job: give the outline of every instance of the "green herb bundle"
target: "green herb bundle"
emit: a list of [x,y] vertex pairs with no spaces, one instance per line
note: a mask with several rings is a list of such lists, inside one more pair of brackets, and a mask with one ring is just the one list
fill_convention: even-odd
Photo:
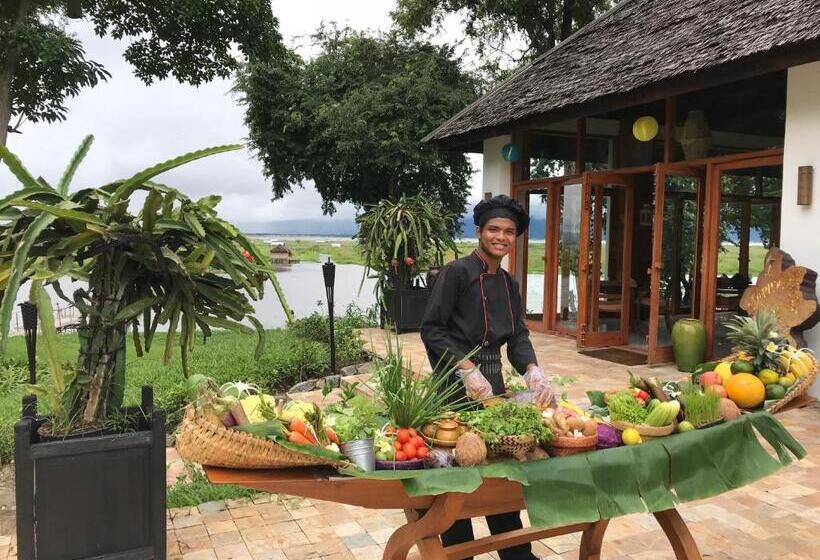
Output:
[[540,410],[531,404],[518,404],[510,402],[475,411],[461,413],[459,417],[480,434],[487,443],[494,443],[504,436],[534,435],[540,443],[552,439],[552,434],[543,422]]
[[438,416],[447,409],[460,409],[467,403],[452,403],[453,398],[459,391],[462,385],[461,381],[452,381],[455,367],[439,362],[432,373],[424,377],[416,375],[404,366],[401,347],[397,344],[394,351],[392,342],[388,338],[386,359],[377,361],[374,375],[378,385],[377,396],[383,404],[389,422],[395,427],[400,428],[419,427]]
[[720,412],[720,397],[717,393],[710,391],[703,391],[699,385],[695,384],[687,384],[684,389],[680,399],[683,405],[685,419],[697,427],[704,425],[717,420],[721,417]]
[[378,406],[371,400],[361,395],[357,395],[349,400],[344,406],[334,409],[330,409],[327,416],[341,442],[373,438],[378,431],[381,423]]
[[634,395],[627,391],[621,391],[609,397],[607,404],[610,414],[611,421],[616,421],[627,422],[633,424],[642,424],[645,420],[648,414],[647,410],[638,402]]

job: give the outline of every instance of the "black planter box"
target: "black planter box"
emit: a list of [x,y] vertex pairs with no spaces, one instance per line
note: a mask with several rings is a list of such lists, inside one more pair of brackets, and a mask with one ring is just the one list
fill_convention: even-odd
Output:
[[395,329],[397,333],[416,331],[420,330],[422,322],[430,294],[430,288],[411,288],[413,289],[385,290],[382,313],[382,328],[388,323]]
[[15,428],[15,452],[18,560],[38,560],[113,559],[122,560],[161,559],[166,557],[165,414],[161,409],[154,410],[151,388],[144,387],[141,407],[124,412],[143,417],[134,432],[42,442],[37,429],[48,419],[34,416],[34,406],[28,406]]

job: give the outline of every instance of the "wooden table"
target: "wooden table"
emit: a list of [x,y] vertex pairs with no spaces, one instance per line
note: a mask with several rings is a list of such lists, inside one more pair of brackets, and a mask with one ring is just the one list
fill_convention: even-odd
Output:
[[[461,559],[545,538],[582,531],[579,560],[600,560],[601,547],[608,520],[577,524],[548,529],[526,528],[446,547],[442,545],[439,536],[457,520],[525,509],[521,483],[499,478],[486,479],[474,493],[448,493],[436,496],[409,497],[400,480],[377,480],[340,476],[334,469],[310,468],[282,470],[240,470],[206,467],[207,478],[214,484],[233,484],[262,491],[316,499],[374,509],[403,509],[408,522],[396,530],[387,542],[383,556],[383,560],[405,560],[411,548],[416,544],[424,560],[450,560]],[[679,513],[674,508],[653,514],[670,542],[678,560],[702,560],[697,545]]]

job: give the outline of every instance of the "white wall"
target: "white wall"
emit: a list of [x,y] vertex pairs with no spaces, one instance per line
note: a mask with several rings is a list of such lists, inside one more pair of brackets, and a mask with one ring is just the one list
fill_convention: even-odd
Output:
[[[787,107],[785,135],[781,232],[781,248],[791,254],[798,264],[820,272],[820,61],[788,69]],[[810,165],[814,167],[814,179],[812,203],[809,207],[796,205],[798,166]],[[806,333],[806,340],[809,347],[820,353],[820,325]],[[816,382],[810,392],[820,398],[820,383]]]
[[[502,147],[513,140],[509,134],[490,138],[483,141],[483,158],[481,199],[483,200],[485,193],[490,193],[494,196],[501,194],[511,196],[512,164],[502,158]],[[506,256],[502,262],[502,267],[509,270],[509,260]]]
[[503,159],[501,152],[502,147],[512,141],[510,135],[504,135],[487,139],[483,141],[483,161],[482,184],[482,200],[485,193],[492,192],[493,196],[501,194],[511,195],[512,164]]

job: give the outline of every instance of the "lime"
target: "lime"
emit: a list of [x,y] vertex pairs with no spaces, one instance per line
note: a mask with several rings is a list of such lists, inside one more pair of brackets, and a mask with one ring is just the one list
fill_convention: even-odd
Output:
[[744,373],[754,373],[754,368],[753,364],[748,361],[742,360],[735,360],[731,365],[731,374]]
[[732,375],[732,364],[729,362],[722,362],[715,367],[714,371],[721,377],[722,383],[725,387]]
[[776,384],[770,384],[766,386],[766,399],[771,400],[778,400],[784,397],[786,390],[784,386],[774,383]]
[[763,369],[759,372],[758,377],[765,385],[775,384],[778,383],[780,377],[778,373],[771,369]]
[[679,433],[683,433],[691,431],[695,429],[694,425],[691,422],[687,421],[682,421],[678,426],[678,431]]
[[642,439],[640,434],[635,428],[629,428],[624,430],[622,434],[622,440],[624,444],[629,445],[636,445],[642,443]]
[[791,386],[795,383],[796,379],[795,374],[789,373],[779,378],[779,385],[787,388]]

